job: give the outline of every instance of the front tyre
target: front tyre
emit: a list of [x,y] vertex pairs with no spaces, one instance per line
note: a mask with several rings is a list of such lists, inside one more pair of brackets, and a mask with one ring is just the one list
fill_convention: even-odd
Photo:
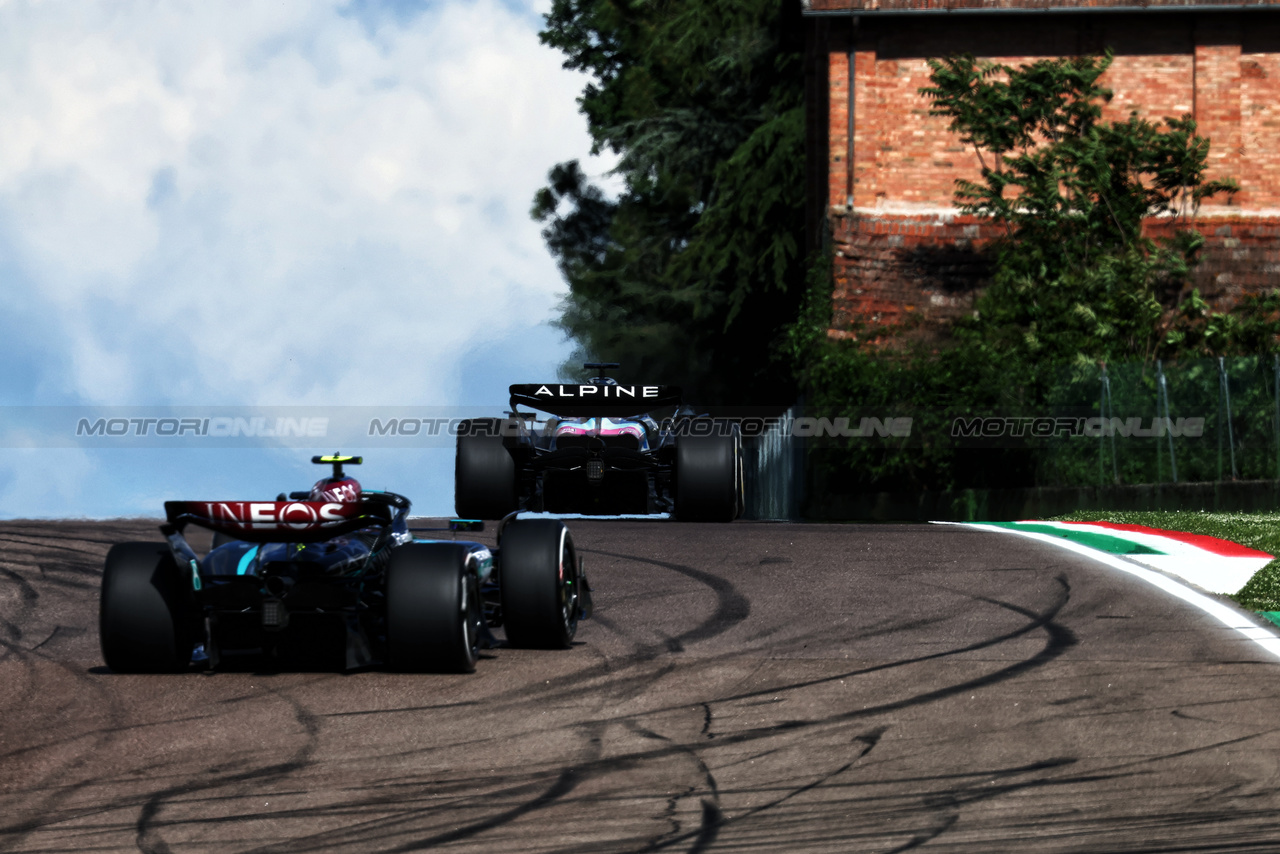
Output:
[[201,624],[189,584],[166,545],[151,543],[126,543],[113,546],[108,553],[104,568],[99,615],[100,644],[105,663],[111,670],[122,673],[170,673],[188,670]]
[[396,671],[469,673],[474,671],[479,652],[479,634],[482,614],[476,577],[467,567],[467,548],[450,544],[411,543],[400,547],[393,553],[386,572],[386,630],[388,666]]
[[504,530],[500,547],[501,565],[501,602],[504,628],[510,646],[521,648],[564,649],[570,646],[577,629],[581,580],[578,575],[576,553],[567,528],[561,521],[548,519],[515,519]]

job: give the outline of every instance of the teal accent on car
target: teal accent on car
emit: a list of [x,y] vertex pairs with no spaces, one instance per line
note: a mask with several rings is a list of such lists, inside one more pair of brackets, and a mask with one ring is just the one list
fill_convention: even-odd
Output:
[[242,555],[237,567],[237,575],[245,575],[249,573],[250,566],[257,555],[260,547],[255,545],[250,548]]

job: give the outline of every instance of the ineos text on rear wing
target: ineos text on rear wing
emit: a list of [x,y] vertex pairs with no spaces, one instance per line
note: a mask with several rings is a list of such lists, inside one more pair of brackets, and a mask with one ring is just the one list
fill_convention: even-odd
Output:
[[180,532],[189,523],[245,541],[302,543],[323,541],[339,535],[366,528],[391,524],[390,507],[382,502],[362,501],[351,503],[305,501],[169,501],[164,504],[168,522]]

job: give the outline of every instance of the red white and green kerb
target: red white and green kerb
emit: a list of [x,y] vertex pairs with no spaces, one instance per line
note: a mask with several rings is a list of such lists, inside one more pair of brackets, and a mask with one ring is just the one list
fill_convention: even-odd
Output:
[[1157,529],[1139,525],[1099,522],[1018,521],[982,523],[985,525],[1057,537],[1125,558],[1136,563],[1174,575],[1210,592],[1228,594],[1237,593],[1256,572],[1274,558],[1269,554],[1215,537]]
[[[1195,607],[1241,637],[1261,647],[1275,657],[1280,657],[1280,636],[1251,617],[1220,600],[1197,590],[1230,594],[1238,592],[1256,572],[1272,560],[1272,555],[1217,538],[1138,526],[1103,522],[1068,522],[1023,521],[1015,522],[947,523],[978,530],[999,531],[1041,540],[1091,558],[1114,569],[1136,576]],[[1280,613],[1264,613],[1263,618],[1280,626]]]

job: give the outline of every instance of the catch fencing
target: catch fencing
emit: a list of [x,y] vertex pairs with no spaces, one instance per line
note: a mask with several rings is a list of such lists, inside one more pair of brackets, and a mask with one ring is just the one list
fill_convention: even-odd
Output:
[[1092,429],[1092,435],[1056,439],[1043,457],[1036,476],[1039,486],[1096,486],[1280,479],[1280,355],[1227,357],[1147,363],[1091,366],[1072,370],[1051,393],[1054,410],[1088,413],[1106,429]]
[[794,437],[794,425],[797,409],[793,407],[777,419],[771,419],[767,428],[758,435],[743,437],[743,461],[746,498],[745,518],[760,520],[793,520],[801,518],[801,509],[805,485],[805,463],[803,443]]

